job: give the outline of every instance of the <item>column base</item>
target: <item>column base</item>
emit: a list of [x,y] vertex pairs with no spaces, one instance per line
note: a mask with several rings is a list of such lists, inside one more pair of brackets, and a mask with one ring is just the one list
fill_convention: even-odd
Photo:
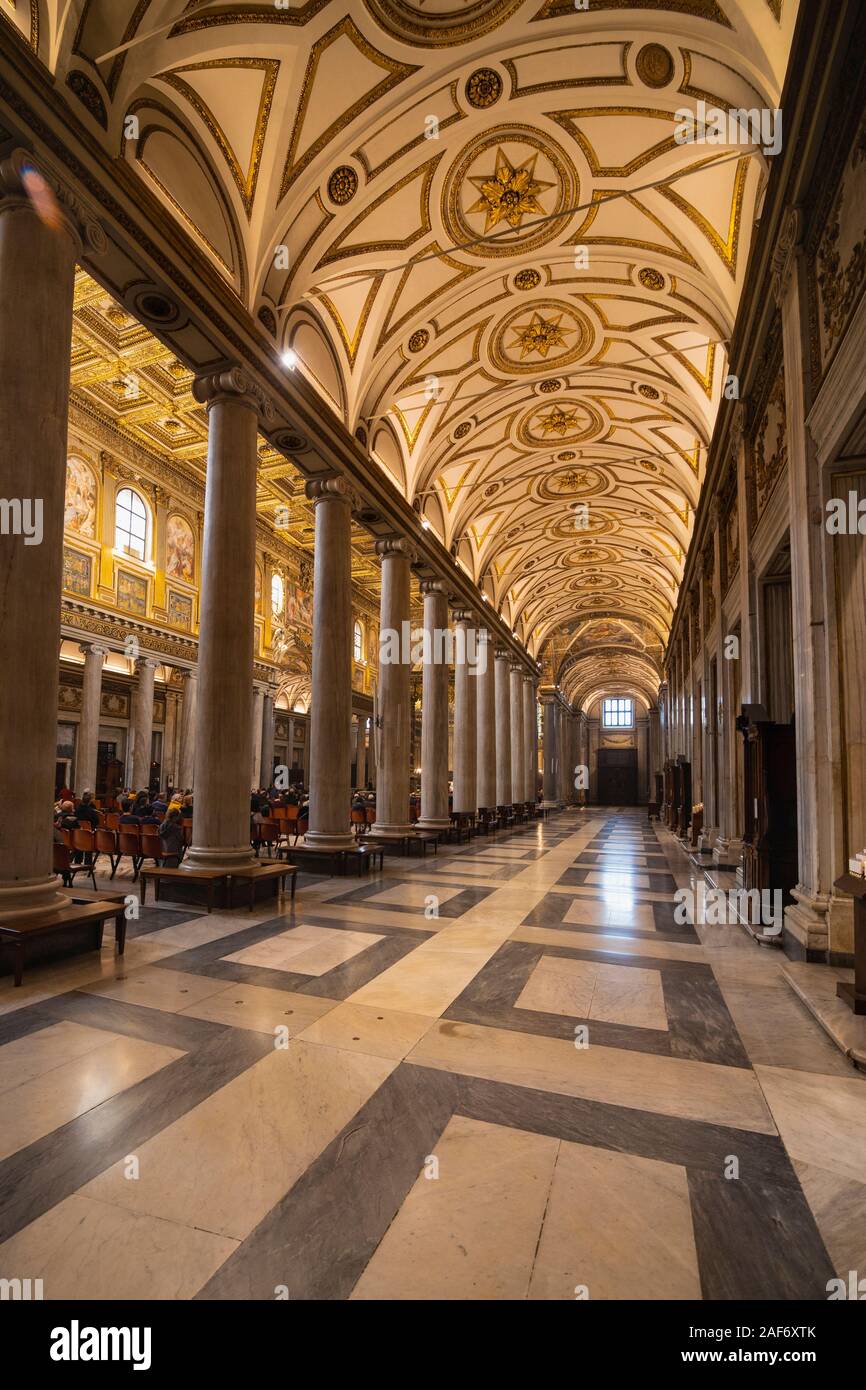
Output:
[[784,934],[783,945],[786,954],[795,959],[825,959],[829,946],[829,918],[830,898],[826,895],[813,895],[801,883],[791,890],[796,903],[786,907],[784,914]]
[[409,823],[399,824],[392,824],[375,822],[370,829],[369,835],[372,837],[394,837],[405,836],[414,832],[415,826]]
[[60,890],[60,879],[53,874],[43,878],[15,881],[0,886],[0,923],[12,923],[48,913],[70,905],[70,898]]
[[551,799],[544,799],[541,804],[543,809],[551,810],[558,808],[558,801]]
[[734,869],[740,863],[742,856],[743,843],[741,839],[725,838],[718,835],[712,849],[714,866],[723,868]]
[[319,849],[331,851],[338,851],[354,849],[358,847],[359,841],[351,831],[332,833],[308,830],[304,838],[304,845],[312,849]]
[[432,817],[428,818],[420,819],[415,823],[415,828],[421,830],[429,832],[449,830],[451,825],[450,818],[439,818]]
[[219,869],[229,873],[250,867],[256,863],[255,856],[250,846],[219,847],[209,847],[197,846],[193,844],[180,864],[180,870]]

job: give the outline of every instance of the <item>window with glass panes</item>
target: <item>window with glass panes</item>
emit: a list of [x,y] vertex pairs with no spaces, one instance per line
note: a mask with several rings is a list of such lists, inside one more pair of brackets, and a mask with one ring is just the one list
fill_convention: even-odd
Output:
[[634,721],[634,704],[631,698],[604,698],[602,709],[602,723],[604,728],[632,728]]

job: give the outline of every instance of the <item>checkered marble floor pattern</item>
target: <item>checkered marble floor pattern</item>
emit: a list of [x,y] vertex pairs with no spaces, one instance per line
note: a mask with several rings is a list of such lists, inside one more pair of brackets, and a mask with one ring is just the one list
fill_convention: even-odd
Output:
[[676,922],[673,895],[694,873],[675,840],[638,811],[589,808],[421,859],[386,858],[384,871],[362,881],[300,876],[296,902],[260,911],[202,912],[168,902],[141,911],[119,961],[108,933],[102,951],[28,969],[22,989],[0,977],[0,1278],[42,1278],[46,1299],[711,1299],[825,1299],[827,1280],[866,1267],[866,1083],[822,1033],[781,978],[781,953],[758,946],[735,926],[693,927]]

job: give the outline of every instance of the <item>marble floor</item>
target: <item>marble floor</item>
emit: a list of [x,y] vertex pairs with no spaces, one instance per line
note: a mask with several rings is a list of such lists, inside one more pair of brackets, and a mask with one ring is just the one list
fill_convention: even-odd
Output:
[[295,904],[208,914],[171,902],[139,911],[120,961],[107,932],[102,951],[31,967],[20,990],[0,976],[0,1278],[41,1278],[46,1299],[805,1299],[826,1300],[828,1279],[866,1268],[866,1080],[838,1051],[787,985],[782,952],[758,945],[738,927],[694,927],[677,922],[672,895],[697,872],[671,835],[637,810],[589,808],[421,859],[386,858],[384,871],[362,881],[301,876]]

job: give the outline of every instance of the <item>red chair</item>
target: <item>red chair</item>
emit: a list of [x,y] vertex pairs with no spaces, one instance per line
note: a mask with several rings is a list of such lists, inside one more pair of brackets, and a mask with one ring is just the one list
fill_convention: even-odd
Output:
[[120,858],[117,842],[117,832],[103,827],[97,827],[94,833],[95,855],[94,864],[100,853],[107,855],[111,864],[111,878],[113,878]]
[[119,857],[127,856],[131,858],[133,866],[133,881],[137,879],[142,860],[141,834],[139,828],[127,826],[117,831]]
[[[252,842],[255,849],[256,857],[259,857],[260,850],[262,845],[272,846],[279,843],[282,833],[281,829],[277,824],[265,823],[253,823],[253,835]],[[268,852],[269,859],[273,857],[269,847]]]
[[141,826],[141,854],[139,865],[146,859],[152,859],[157,865],[162,861],[162,847],[157,826]]
[[120,821],[121,817],[119,812],[113,811],[106,812],[106,818],[105,823],[107,828],[114,831],[118,831],[120,827]]
[[81,863],[76,864],[72,863],[70,848],[66,845],[54,842],[53,847],[53,871],[61,876],[64,887],[72,887],[75,876],[79,872],[91,877],[94,892],[96,889],[96,884],[93,865]]
[[308,827],[308,821],[306,818],[302,819],[299,817],[295,825],[295,835],[294,844],[296,844],[299,837],[306,835]]

